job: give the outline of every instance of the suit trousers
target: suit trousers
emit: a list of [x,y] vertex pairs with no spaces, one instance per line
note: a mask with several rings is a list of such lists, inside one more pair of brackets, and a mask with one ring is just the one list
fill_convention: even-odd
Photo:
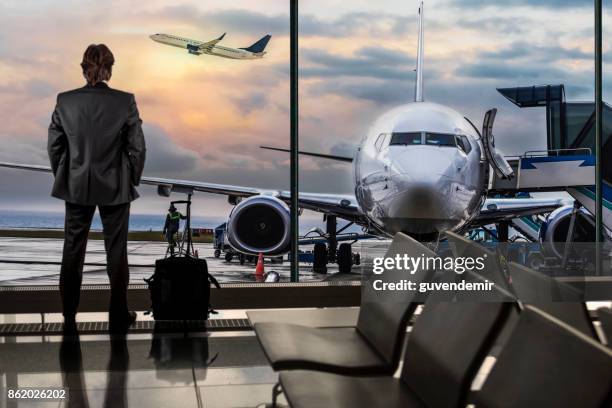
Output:
[[[65,236],[60,274],[60,291],[63,308],[63,315],[67,317],[75,316],[79,304],[84,262],[89,231],[96,206],[90,205],[82,205],[66,202],[65,225]],[[109,310],[110,316],[123,317],[127,314],[127,289],[129,281],[129,272],[127,254],[128,222],[129,222],[130,203],[98,207],[102,223],[107,265],[107,271],[110,281],[111,292]]]

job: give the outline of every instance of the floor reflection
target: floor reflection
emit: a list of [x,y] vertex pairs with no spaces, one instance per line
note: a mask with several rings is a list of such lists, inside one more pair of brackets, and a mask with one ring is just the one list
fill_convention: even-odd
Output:
[[[87,386],[84,373],[80,338],[79,334],[66,334],[62,338],[59,354],[63,385],[67,392],[68,397],[65,405],[71,408],[86,407],[90,406],[87,395]],[[129,352],[125,335],[113,335],[110,339],[110,351],[107,368],[105,393],[103,407],[108,408],[114,407],[121,408],[127,407],[126,385],[129,368]]]
[[[175,333],[155,332],[120,336],[81,334],[38,337],[34,336],[0,337],[0,408],[37,407],[84,407],[88,408],[109,407],[172,407],[253,407],[263,402],[269,402],[273,384],[277,381],[277,374],[270,368],[253,332]],[[8,400],[4,389],[31,388],[66,388],[68,397],[65,401],[44,401]]]
[[210,358],[208,337],[168,336],[168,334],[160,330],[158,325],[156,325],[149,354],[149,357],[153,359],[156,369],[156,378],[174,383],[178,379],[172,377],[176,370],[186,369],[200,369],[200,380],[206,380],[206,368],[213,364],[219,355],[218,351]]

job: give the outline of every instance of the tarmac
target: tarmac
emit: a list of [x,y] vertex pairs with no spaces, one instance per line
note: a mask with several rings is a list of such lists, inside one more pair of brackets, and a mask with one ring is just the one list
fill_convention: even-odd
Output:
[[[43,285],[58,285],[59,277],[63,239],[0,237],[0,286]],[[198,252],[199,257],[207,259],[209,271],[219,282],[256,282],[255,265],[251,263],[240,264],[236,258],[230,262],[226,262],[224,258],[214,258],[214,249],[212,244],[198,243],[193,245]],[[128,243],[128,256],[130,267],[130,283],[143,283],[143,279],[152,276],[155,260],[165,257],[166,244],[162,242],[134,241]],[[105,267],[105,254],[103,241],[90,240],[88,244],[83,277],[83,284],[108,284],[108,279]],[[328,274],[316,274],[312,272],[312,264],[300,263],[300,281],[320,281],[326,279],[338,272],[337,264],[328,265]],[[286,258],[282,264],[265,261],[266,272],[273,271],[279,273],[281,281],[289,281],[290,273],[290,264]],[[359,280],[359,272],[357,268],[350,278]],[[359,243],[353,248],[357,252]]]

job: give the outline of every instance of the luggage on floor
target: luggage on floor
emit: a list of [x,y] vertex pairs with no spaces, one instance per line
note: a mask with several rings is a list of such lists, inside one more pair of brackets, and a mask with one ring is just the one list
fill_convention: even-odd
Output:
[[208,273],[206,260],[192,257],[169,257],[164,259],[158,259],[155,264],[155,271],[152,277],[145,280],[149,287],[152,304],[152,312],[155,320],[204,320],[208,318],[210,302],[210,288],[211,282],[219,289],[219,285],[215,278]]

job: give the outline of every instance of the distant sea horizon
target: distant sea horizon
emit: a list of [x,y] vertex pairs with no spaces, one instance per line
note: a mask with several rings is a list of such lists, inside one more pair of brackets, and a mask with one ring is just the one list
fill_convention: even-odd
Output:
[[[0,228],[7,229],[63,229],[64,225],[64,212],[58,212],[7,210],[0,210]],[[165,220],[165,214],[130,214],[129,231],[162,231]],[[213,229],[226,221],[225,217],[212,217],[192,216],[192,228],[209,228]],[[92,230],[102,230],[102,224],[98,213],[96,212],[92,221]]]
[[[0,209],[0,229],[64,229],[64,212],[29,211],[13,210],[4,210]],[[130,214],[129,231],[160,231],[164,228],[165,214]],[[213,229],[226,222],[228,217],[210,216],[192,216],[192,228],[204,228]],[[323,222],[318,222],[312,219],[304,219],[300,224],[300,233],[305,233],[310,229],[314,227],[324,228]],[[102,225],[98,214],[96,211],[92,224],[91,230],[102,230]],[[356,232],[360,230],[359,227],[352,226],[347,232]],[[339,224],[345,224],[339,220]]]

